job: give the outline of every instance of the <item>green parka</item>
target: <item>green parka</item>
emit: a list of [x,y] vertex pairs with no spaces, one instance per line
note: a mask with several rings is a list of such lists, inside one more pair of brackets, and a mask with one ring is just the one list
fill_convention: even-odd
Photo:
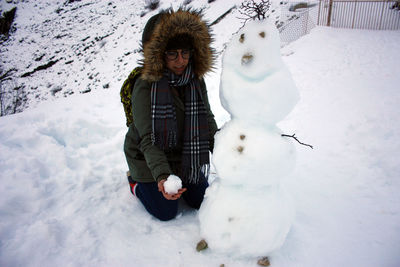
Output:
[[[132,110],[134,123],[131,124],[125,138],[124,148],[125,154],[131,175],[134,180],[140,182],[152,182],[157,181],[170,174],[178,174],[182,157],[182,140],[178,140],[178,144],[174,150],[168,151],[163,151],[153,144],[151,138],[152,126],[150,100],[150,89],[151,83],[139,78],[135,85],[132,95]],[[210,108],[207,93],[206,86],[203,79],[200,80],[203,101],[208,112],[208,121],[210,132],[210,149],[212,152],[214,141],[214,135],[217,130],[217,126]],[[183,133],[184,129],[184,104],[179,93],[180,88],[171,88],[173,95],[177,121],[178,131]]]
[[[200,82],[202,99],[207,110],[209,129],[210,151],[212,151],[214,143],[214,135],[217,130],[217,126],[209,104],[206,87],[203,77],[205,73],[211,69],[214,58],[213,51],[210,45],[211,39],[208,27],[202,20],[200,14],[196,12],[179,10],[175,12],[168,12],[157,18],[157,22],[146,28],[151,28],[152,33],[150,40],[143,43],[144,56],[142,76],[136,81],[132,94],[132,106],[133,122],[130,126],[125,139],[124,150],[130,173],[134,180],[140,182],[153,182],[165,178],[171,174],[179,174],[182,156],[182,140],[178,140],[178,144],[173,150],[164,151],[152,144],[151,136],[152,130],[151,107],[151,84],[161,78],[165,67],[164,58],[165,47],[169,39],[179,34],[185,33],[191,35],[193,39],[194,54],[192,59],[193,69]],[[182,88],[176,87],[171,87],[175,107],[178,131],[184,133],[184,104]],[[148,31],[142,34],[149,36]]]

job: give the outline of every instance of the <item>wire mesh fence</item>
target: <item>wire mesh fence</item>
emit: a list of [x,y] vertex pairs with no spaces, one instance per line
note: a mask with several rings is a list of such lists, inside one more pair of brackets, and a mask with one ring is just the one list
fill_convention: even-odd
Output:
[[[282,45],[285,45],[298,39],[304,35],[310,33],[311,29],[315,27],[317,22],[318,14],[318,10],[316,6],[309,6],[309,7],[297,9],[293,10],[293,9],[282,12],[281,17],[287,19],[285,23],[278,28],[280,33],[280,37]],[[293,6],[302,3],[294,3]]]
[[400,12],[398,8],[398,1],[350,0],[320,0],[318,8],[318,18],[317,25],[328,26],[343,28],[367,29],[376,30],[396,30],[400,29]]
[[[376,30],[400,30],[400,0],[387,1],[369,0],[319,0],[319,2],[309,3],[302,2],[292,3],[292,7],[281,13],[282,18],[286,19],[284,24],[278,26],[280,33],[281,43],[285,45],[296,40],[302,36],[308,34],[316,25],[343,28],[365,29]],[[301,8],[292,8],[297,6]]]

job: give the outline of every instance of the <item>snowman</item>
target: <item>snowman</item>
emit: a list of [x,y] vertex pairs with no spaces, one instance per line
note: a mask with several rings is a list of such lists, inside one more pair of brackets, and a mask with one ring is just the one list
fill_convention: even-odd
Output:
[[299,98],[298,92],[289,72],[283,63],[280,54],[280,41],[278,31],[271,21],[252,21],[239,31],[229,43],[224,54],[221,78],[220,97],[222,105],[231,115],[231,120],[216,134],[213,162],[218,176],[206,191],[205,198],[199,212],[199,216],[201,235],[214,252],[227,254],[236,257],[253,257],[266,256],[281,247],[285,240],[294,217],[294,211],[290,196],[282,185],[282,180],[290,174],[295,164],[295,149],[290,139],[281,136],[282,131],[275,125],[288,115],[296,104]]

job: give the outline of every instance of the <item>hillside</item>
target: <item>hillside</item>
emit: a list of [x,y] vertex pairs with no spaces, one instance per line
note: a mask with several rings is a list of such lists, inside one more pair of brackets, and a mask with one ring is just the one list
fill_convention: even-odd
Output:
[[[9,38],[1,44],[0,49],[1,57],[0,61],[1,91],[1,114],[5,115],[22,111],[29,107],[34,107],[41,102],[80,93],[88,93],[96,90],[113,89],[119,89],[123,81],[141,58],[139,51],[142,30],[146,21],[159,10],[168,8],[181,6],[182,1],[161,1],[157,10],[150,10],[144,1],[130,1],[126,0],[112,1],[93,0],[89,1],[59,1],[49,0],[43,1],[25,0],[23,1],[0,1],[0,10],[9,10],[13,7],[17,7],[16,15]],[[205,17],[208,21],[212,22],[236,4],[240,4],[240,0],[232,1],[227,5],[221,1],[215,1],[209,4],[207,0],[190,2],[190,7],[204,10]],[[215,46],[218,51],[222,51],[223,45],[240,26],[241,22],[235,18],[233,13],[228,16],[235,19],[235,23],[230,23],[228,18],[213,27],[218,36]]]

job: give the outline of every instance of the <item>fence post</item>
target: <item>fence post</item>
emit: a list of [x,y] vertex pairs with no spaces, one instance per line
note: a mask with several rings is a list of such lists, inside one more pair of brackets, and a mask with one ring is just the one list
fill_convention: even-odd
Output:
[[305,18],[306,22],[305,20],[305,32],[302,34],[304,35],[308,33],[308,15],[309,9],[306,10]]
[[350,28],[354,29],[354,25],[356,16],[357,2],[358,1],[355,1],[354,8],[353,18],[352,23],[352,27]]
[[[382,21],[383,17],[384,10],[386,2],[382,2],[382,11],[380,16],[380,20],[379,23],[378,30],[381,30]],[[387,2],[387,3],[389,7],[389,2]]]
[[333,0],[329,0],[329,8],[328,13],[327,26],[330,26],[331,24],[331,17],[333,2]]
[[321,4],[322,0],[319,0],[319,5],[318,14],[317,25],[321,25],[320,22],[321,8]]

